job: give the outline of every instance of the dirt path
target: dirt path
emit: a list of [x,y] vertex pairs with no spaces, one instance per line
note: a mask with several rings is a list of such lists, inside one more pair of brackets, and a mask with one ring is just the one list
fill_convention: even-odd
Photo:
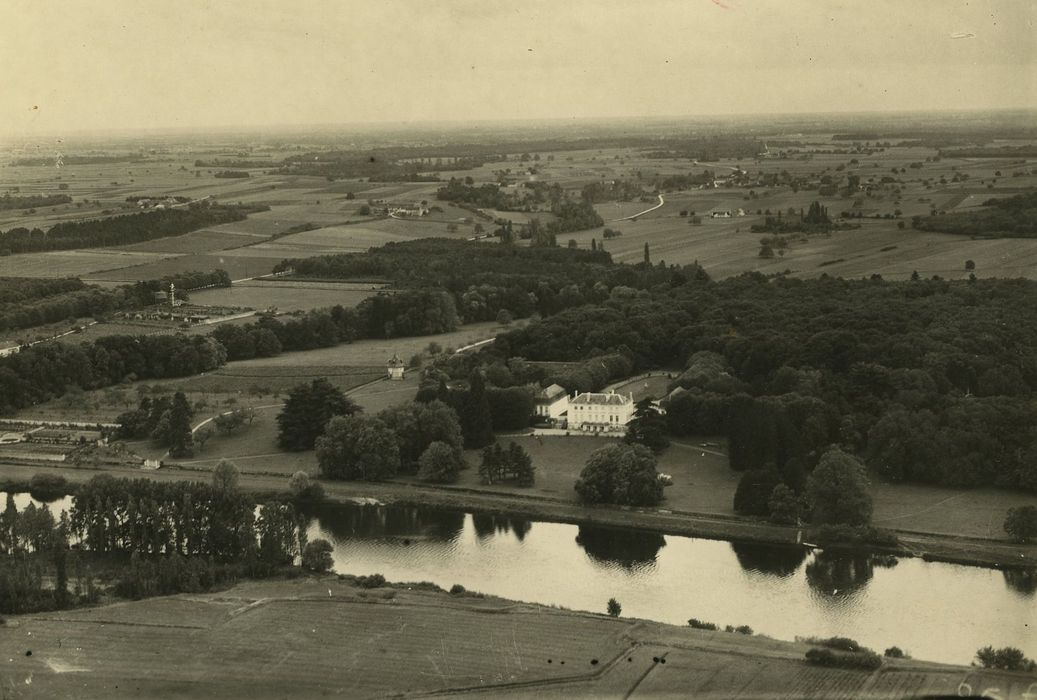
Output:
[[632,215],[611,220],[609,222],[615,222],[636,219],[636,218],[661,208],[665,203],[663,195],[659,193],[658,198],[660,203],[650,208]]

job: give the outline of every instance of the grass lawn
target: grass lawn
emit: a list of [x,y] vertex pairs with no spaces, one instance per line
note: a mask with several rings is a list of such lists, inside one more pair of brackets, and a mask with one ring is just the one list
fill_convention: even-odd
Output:
[[804,644],[545,608],[496,599],[409,590],[406,586],[365,590],[331,577],[244,582],[226,591],[118,603],[97,608],[12,617],[6,627],[12,645],[0,684],[5,697],[155,698],[200,696],[220,698],[310,696],[376,697],[434,693],[513,698],[634,697],[820,697],[850,700],[864,695],[897,699],[929,694],[951,695],[963,680],[978,688],[1000,687],[1009,697],[1021,697],[1031,679],[1020,675],[905,660],[890,662],[874,673],[812,667],[803,663]]

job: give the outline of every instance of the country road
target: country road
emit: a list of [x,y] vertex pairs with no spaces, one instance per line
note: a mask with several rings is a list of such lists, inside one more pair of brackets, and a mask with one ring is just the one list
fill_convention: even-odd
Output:
[[662,194],[658,195],[659,202],[658,204],[650,208],[632,215],[616,219],[610,220],[612,222],[635,219],[645,214],[649,213],[658,209],[664,205],[665,201]]

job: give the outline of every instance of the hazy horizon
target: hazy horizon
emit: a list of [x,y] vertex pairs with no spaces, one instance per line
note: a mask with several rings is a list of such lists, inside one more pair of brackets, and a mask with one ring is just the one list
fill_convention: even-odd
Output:
[[924,0],[907,5],[888,0],[863,4],[845,1],[652,0],[644,3],[578,0],[562,5],[533,0],[518,7],[464,0],[418,5],[399,0],[385,2],[312,0],[293,6],[274,0],[218,3],[190,0],[173,5],[116,0],[84,5],[8,0],[0,10],[5,30],[0,55],[9,71],[0,140],[20,140],[91,132],[391,127],[544,121],[695,119],[781,115],[1034,110],[1037,106],[1037,44],[1032,40],[1037,6],[1023,2],[968,3],[963,0]]

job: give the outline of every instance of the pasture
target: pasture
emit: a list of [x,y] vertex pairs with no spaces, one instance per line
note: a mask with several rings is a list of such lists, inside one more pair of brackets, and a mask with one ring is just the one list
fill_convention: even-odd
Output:
[[223,592],[150,599],[83,610],[20,616],[10,619],[5,629],[8,651],[0,682],[4,697],[157,698],[203,694],[208,697],[272,697],[331,694],[358,697],[429,693],[483,697],[727,697],[907,698],[922,693],[953,694],[963,681],[978,689],[998,686],[1005,697],[1020,697],[1030,679],[1022,675],[903,660],[889,661],[875,673],[818,668],[805,664],[803,644],[554,609],[502,600],[414,590],[404,584],[367,591],[330,576],[286,581],[245,582]]

